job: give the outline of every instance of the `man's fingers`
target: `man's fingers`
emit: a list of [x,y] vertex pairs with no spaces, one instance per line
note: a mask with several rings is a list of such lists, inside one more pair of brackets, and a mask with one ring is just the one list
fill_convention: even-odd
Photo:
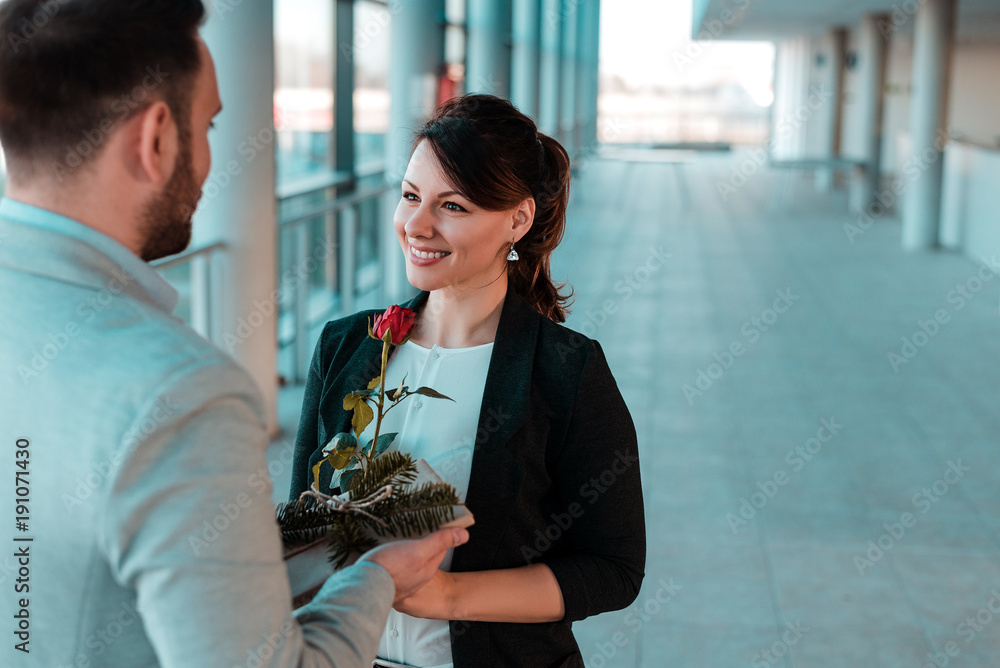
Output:
[[447,550],[458,546],[468,541],[469,537],[468,531],[463,528],[447,529],[439,530],[420,540],[420,548],[427,560]]

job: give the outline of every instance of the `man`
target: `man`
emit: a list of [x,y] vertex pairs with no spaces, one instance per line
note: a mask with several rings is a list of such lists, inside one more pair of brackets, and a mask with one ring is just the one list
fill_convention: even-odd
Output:
[[390,607],[429,580],[446,550],[468,540],[465,530],[439,532],[423,540],[383,546],[329,579],[313,603],[293,614],[268,484],[259,483],[267,441],[259,395],[246,372],[171,316],[178,295],[146,262],[184,250],[191,237],[191,216],[210,168],[208,129],[221,107],[212,57],[196,32],[205,15],[201,0],[5,0],[0,13],[0,137],[8,164],[7,198],[0,205],[0,418],[0,450],[3,454],[0,509],[10,537],[0,553],[4,630],[0,666],[88,667],[369,666]]

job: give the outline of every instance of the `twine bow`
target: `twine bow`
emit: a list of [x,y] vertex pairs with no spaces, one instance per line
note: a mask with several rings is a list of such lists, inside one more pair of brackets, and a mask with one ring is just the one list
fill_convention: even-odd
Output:
[[387,523],[365,510],[389,498],[393,492],[393,485],[386,485],[366,497],[357,500],[345,499],[338,496],[330,496],[318,491],[314,483],[309,489],[301,493],[300,501],[309,496],[322,505],[336,512],[360,514],[374,521],[383,527],[388,528]]

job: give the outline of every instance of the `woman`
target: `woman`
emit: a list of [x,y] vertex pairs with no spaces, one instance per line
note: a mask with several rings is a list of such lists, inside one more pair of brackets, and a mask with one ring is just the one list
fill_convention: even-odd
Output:
[[[391,612],[380,647],[380,658],[420,667],[583,667],[582,657],[569,627],[574,620],[627,606],[636,598],[643,577],[645,536],[635,428],[598,343],[563,327],[566,299],[549,277],[549,258],[563,235],[570,180],[568,155],[557,141],[538,132],[533,122],[501,98],[471,94],[445,103],[420,131],[402,183],[402,196],[393,220],[411,284],[423,291],[406,306],[418,312],[411,340],[393,351],[385,386],[396,387],[404,376],[411,387],[427,384],[455,401],[419,398],[387,416],[382,430],[400,432],[393,446],[427,460],[457,491],[476,518],[468,544],[453,550],[432,582]],[[345,393],[364,386],[378,373],[381,344],[367,336],[370,311],[327,324],[311,364],[296,447],[291,498],[306,489],[310,471],[330,437],[350,428],[350,414],[341,406]],[[328,467],[319,482],[329,486]]]

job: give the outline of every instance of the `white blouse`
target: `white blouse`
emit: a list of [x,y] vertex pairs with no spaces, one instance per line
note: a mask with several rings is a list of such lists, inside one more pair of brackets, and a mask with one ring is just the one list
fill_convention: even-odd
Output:
[[[394,352],[387,367],[386,388],[398,388],[405,375],[405,384],[411,389],[427,386],[449,397],[455,402],[413,394],[385,415],[380,433],[399,433],[391,448],[409,453],[415,459],[425,459],[444,481],[454,486],[461,501],[466,500],[481,406],[493,343],[467,348],[451,349],[434,346],[429,349],[408,341]],[[423,668],[453,668],[448,621],[420,619],[390,609],[385,631],[380,641],[378,654],[381,658]],[[362,443],[374,436],[375,420],[362,433]],[[453,553],[449,549],[440,568],[446,571],[450,569]]]

